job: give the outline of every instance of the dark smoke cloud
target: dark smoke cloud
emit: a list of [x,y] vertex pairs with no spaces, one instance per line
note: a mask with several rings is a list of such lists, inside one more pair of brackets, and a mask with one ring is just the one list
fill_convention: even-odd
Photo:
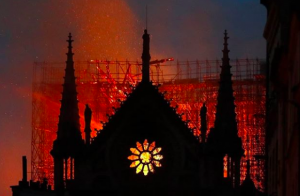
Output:
[[265,47],[262,35],[266,17],[265,8],[255,0],[166,0],[162,1],[158,0],[147,0],[143,1],[127,0],[128,4],[140,19],[140,26],[145,27],[145,8],[148,4],[148,19],[149,23],[148,28],[153,37],[152,43],[152,48],[160,54],[164,56],[171,55],[182,60],[191,59],[213,59],[220,58],[223,41],[223,34],[225,29],[228,30],[230,38],[229,42],[231,51],[231,58],[257,58],[265,58]]

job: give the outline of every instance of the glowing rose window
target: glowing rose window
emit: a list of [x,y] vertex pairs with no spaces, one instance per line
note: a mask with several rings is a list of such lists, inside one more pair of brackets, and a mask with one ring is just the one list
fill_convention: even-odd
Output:
[[127,158],[132,161],[131,165],[129,166],[132,168],[136,167],[136,172],[137,174],[143,171],[143,173],[146,177],[148,175],[149,171],[153,173],[154,173],[154,166],[157,167],[161,167],[161,163],[160,162],[163,158],[163,156],[159,154],[162,149],[163,148],[158,147],[157,149],[155,146],[155,142],[152,142],[150,146],[146,138],[143,144],[142,144],[138,142],[136,144],[136,148],[130,148],[130,151],[133,153]]

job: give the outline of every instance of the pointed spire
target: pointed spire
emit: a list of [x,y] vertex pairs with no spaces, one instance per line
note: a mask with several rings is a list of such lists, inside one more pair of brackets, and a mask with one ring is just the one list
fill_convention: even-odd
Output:
[[235,100],[233,93],[232,78],[230,62],[229,56],[228,41],[229,38],[225,29],[224,38],[224,47],[222,51],[223,53],[222,63],[220,77],[218,95],[217,100],[216,111],[216,115],[214,127],[214,131],[209,135],[209,140],[213,139],[212,140],[220,146],[220,150],[223,150],[225,154],[231,154],[231,156],[242,156],[243,150],[241,144],[241,140],[238,136],[238,133],[236,117],[234,100]]
[[232,78],[231,80],[232,75],[230,70],[231,68],[229,60],[229,56],[228,41],[229,37],[227,36],[227,32],[225,29],[224,38],[224,43],[222,63],[220,77],[218,94],[217,101],[216,112],[215,127],[218,131],[221,137],[232,135],[237,135],[237,126],[235,109],[233,91],[232,82]]
[[76,171],[72,162],[72,158],[80,155],[82,149],[83,143],[80,130],[79,115],[78,101],[77,99],[76,82],[74,66],[73,58],[72,45],[72,41],[73,43],[71,32],[67,41],[68,43],[68,53],[66,53],[67,57],[65,73],[63,87],[60,112],[58,126],[57,137],[53,144],[53,148],[50,152],[54,159],[54,188],[59,194],[63,192],[65,184],[64,175],[64,170],[66,171],[65,176],[67,176],[68,166],[68,159],[71,159],[71,166],[70,170],[72,179],[72,171],[74,170],[76,174]]
[[73,62],[73,57],[74,53],[72,53],[72,42],[75,40],[72,40],[72,36],[70,32],[68,38],[70,39],[67,40],[68,44],[68,49],[67,58],[67,62]]
[[150,58],[151,60],[150,51],[150,37],[148,33],[147,34],[147,29],[144,30],[143,41],[143,47],[142,60],[142,82],[150,82]]
[[[222,63],[220,76],[218,93],[217,100],[215,120],[214,127],[210,132],[207,141],[208,145],[214,155],[216,152],[216,156],[220,156],[218,161],[222,162],[225,155],[227,155],[231,158],[231,162],[235,164],[235,168],[231,171],[232,173],[230,180],[232,187],[238,186],[240,183],[240,160],[244,153],[241,139],[238,135],[238,131],[236,118],[233,89],[232,82],[232,75],[230,69],[231,69],[229,56],[228,41],[227,31],[225,31]],[[220,176],[222,175],[220,172]]]
[[73,57],[74,53],[72,51],[72,42],[73,42],[71,33],[70,32],[67,40],[68,44],[68,53],[66,53],[67,57],[65,73],[63,88],[61,104],[59,120],[58,129],[58,139],[71,139],[65,137],[70,137],[74,138],[81,139],[80,129],[78,104],[76,86],[76,80],[74,66]]
[[228,65],[229,67],[229,60],[230,62],[229,55],[230,50],[228,48],[228,42],[229,36],[228,38],[227,30],[225,30],[224,37],[224,42],[223,46],[224,44],[224,49],[222,50],[223,54],[223,58],[222,59],[223,65]]

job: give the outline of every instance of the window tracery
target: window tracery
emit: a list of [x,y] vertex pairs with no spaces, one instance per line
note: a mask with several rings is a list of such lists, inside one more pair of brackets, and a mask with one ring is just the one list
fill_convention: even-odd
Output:
[[136,168],[136,174],[143,172],[144,176],[147,176],[149,172],[150,172],[154,173],[155,169],[153,168],[157,167],[161,167],[162,166],[160,162],[163,158],[164,157],[160,153],[162,149],[161,147],[156,147],[155,141],[150,144],[150,146],[148,142],[146,138],[143,143],[142,145],[140,142],[136,142],[136,147],[134,148],[130,148],[132,155],[128,156],[128,160],[130,160],[133,162],[130,164],[130,168]]

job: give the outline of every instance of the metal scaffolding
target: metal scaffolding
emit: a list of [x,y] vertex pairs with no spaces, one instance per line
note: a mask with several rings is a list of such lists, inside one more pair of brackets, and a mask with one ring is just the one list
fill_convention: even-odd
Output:
[[[153,64],[150,71],[151,79],[155,85],[159,85],[159,89],[176,109],[178,113],[193,131],[196,138],[200,133],[200,109],[204,101],[208,109],[208,128],[214,127],[217,94],[219,86],[219,79],[221,60],[205,61],[188,61],[166,62],[160,60]],[[265,108],[266,94],[264,69],[262,61],[255,59],[239,59],[231,61],[233,85],[237,117],[239,135],[242,139],[245,155],[241,162],[241,182],[246,177],[246,160],[249,159],[251,163],[251,176],[257,188],[263,191],[265,172]],[[141,79],[141,62],[135,61],[111,61],[92,60],[75,62],[75,71],[79,103],[80,117],[83,132],[84,119],[83,115],[85,104],[89,104],[93,111],[92,124],[92,137],[95,137],[102,128],[103,123],[107,122],[109,115],[114,115],[114,109],[120,107],[120,102],[124,101],[133,88]],[[31,161],[32,179],[42,181],[45,177],[53,185],[53,160],[50,153],[56,135],[65,63],[47,63],[34,63],[33,76],[32,125]]]

